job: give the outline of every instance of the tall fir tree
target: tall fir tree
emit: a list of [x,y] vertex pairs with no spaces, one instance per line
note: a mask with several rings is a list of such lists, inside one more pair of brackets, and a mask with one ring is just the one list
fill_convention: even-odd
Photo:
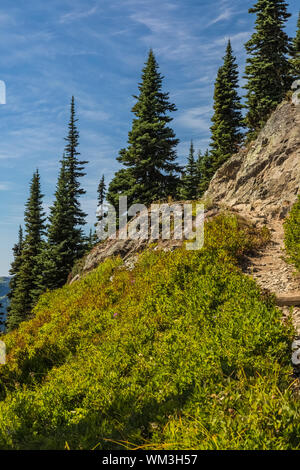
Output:
[[96,228],[93,232],[91,228],[89,239],[89,249],[90,249],[99,241],[97,233],[97,228],[99,223],[102,221],[105,214],[104,205],[104,203],[106,195],[106,189],[105,178],[103,174],[99,182],[97,190],[97,204],[96,217],[96,221],[94,225]]
[[51,290],[60,287],[64,285],[72,268],[77,255],[73,250],[73,225],[70,216],[71,207],[68,176],[66,159],[64,155],[61,161],[61,166],[56,188],[54,203],[50,208],[50,212],[48,220],[47,231],[47,243],[44,243],[40,256],[38,260],[39,266],[39,282],[40,290],[50,289]]
[[[103,208],[103,205],[105,200],[106,192],[106,188],[105,179],[104,175],[102,175],[97,190],[97,200],[98,208]],[[98,215],[97,213],[97,220],[98,222],[102,220],[103,214],[101,216],[100,212]],[[94,224],[97,225],[97,224],[98,223]]]
[[248,55],[245,76],[247,83],[245,87],[247,90],[246,99],[246,103],[248,110],[245,121],[249,130],[248,135],[249,139],[255,137],[262,126],[264,125],[270,114],[283,99],[287,91],[290,89],[292,81],[290,65],[288,58],[291,48],[290,39],[284,30],[285,24],[290,15],[287,11],[287,3],[283,0],[258,0],[254,7],[249,10],[249,13],[256,14],[255,31],[250,39],[245,45]]
[[86,224],[85,220],[86,214],[82,211],[80,203],[80,196],[86,193],[81,186],[79,179],[85,175],[84,170],[84,166],[89,162],[80,160],[79,159],[80,152],[78,151],[79,141],[79,132],[77,128],[77,122],[74,96],[71,100],[70,118],[68,126],[68,134],[64,141],[66,141],[65,152],[61,161],[61,166],[57,183],[54,202],[50,209],[49,222],[47,228],[47,243],[43,243],[43,248],[38,259],[39,273],[38,277],[40,293],[47,289],[54,289],[63,286],[67,280],[69,274],[76,260],[83,256],[89,245],[88,238],[84,235],[82,227]]
[[292,67],[292,72],[295,79],[300,79],[300,11],[299,13],[297,25],[297,30],[295,38],[293,39],[291,56],[292,56],[291,60],[290,60]]
[[203,156],[199,151],[197,160],[198,178],[198,197],[202,197],[207,189],[212,178],[214,173],[214,169],[213,165],[212,156],[207,148]]
[[242,108],[241,100],[238,94],[239,79],[238,72],[238,67],[232,49],[231,42],[228,41],[223,65],[219,68],[215,84],[214,97],[214,113],[212,118],[211,137],[211,157],[214,172],[229,158],[238,151],[240,145],[243,139],[243,134],[240,129],[244,126],[241,110]]
[[24,218],[25,224],[25,239],[22,247],[21,262],[14,291],[11,300],[7,324],[9,330],[16,328],[20,323],[30,317],[32,309],[36,302],[38,296],[37,292],[38,288],[37,273],[37,260],[41,250],[42,244],[42,238],[45,232],[45,217],[42,206],[42,200],[43,196],[41,192],[40,181],[40,176],[38,170],[33,175],[30,187],[30,195],[25,207],[25,214]]
[[187,164],[184,171],[182,181],[182,189],[181,194],[184,200],[193,200],[197,199],[198,195],[199,176],[197,163],[195,159],[195,151],[194,147],[193,142],[191,142],[189,154]]
[[97,191],[98,195],[98,204],[99,206],[103,205],[105,198],[106,193],[106,189],[105,178],[103,174],[99,183]]
[[168,196],[175,197],[178,187],[180,167],[176,162],[176,152],[175,148],[179,142],[174,132],[168,125],[172,120],[168,113],[176,111],[175,105],[169,102],[169,93],[162,93],[162,82],[163,78],[159,72],[158,67],[153,51],[151,49],[142,74],[142,79],[139,85],[139,95],[134,97],[137,101],[132,110],[135,116],[129,136],[127,149],[122,149],[119,154],[118,161],[126,167],[118,171],[109,186],[107,200],[116,207],[118,206],[118,199],[120,195],[127,195],[129,204],[136,203],[142,203],[148,205],[156,200],[166,200]]
[[[23,231],[22,226],[19,226],[18,236],[18,240],[17,242],[13,247],[13,260],[9,271],[10,277],[11,275],[9,286],[10,286],[10,290],[7,296],[9,300],[13,297],[18,280],[18,278],[22,262],[22,258],[23,242],[24,242],[23,237]],[[7,309],[8,314],[9,314],[10,308],[10,304]]]
[[86,214],[82,211],[80,203],[80,197],[86,192],[81,186],[79,179],[85,176],[84,168],[88,161],[79,160],[80,152],[78,151],[79,141],[79,132],[77,128],[77,122],[74,95],[71,100],[71,113],[68,128],[68,134],[65,139],[66,143],[65,152],[65,173],[67,182],[68,196],[68,204],[69,204],[67,225],[68,225],[70,231],[68,237],[69,248],[74,261],[82,256],[86,249],[86,238],[82,229],[86,223]]

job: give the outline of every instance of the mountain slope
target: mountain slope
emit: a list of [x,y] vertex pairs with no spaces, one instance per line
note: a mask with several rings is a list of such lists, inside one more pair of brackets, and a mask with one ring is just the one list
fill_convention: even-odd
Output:
[[121,259],[108,259],[84,278],[55,292],[44,294],[35,310],[35,318],[22,324],[18,330],[4,337],[8,352],[8,363],[0,368],[0,449],[63,449],[66,442],[71,449],[110,449],[140,446],[155,449],[299,449],[299,405],[289,385],[291,372],[289,348],[293,333],[292,329],[281,322],[281,312],[275,307],[272,299],[262,294],[253,280],[243,274],[236,264],[242,257],[266,243],[267,235],[233,216],[217,216],[206,224],[205,249],[190,252],[180,248],[173,252],[146,251],[131,271],[124,269]]
[[[291,344],[295,334],[290,314],[282,322],[282,311],[275,306],[275,299],[265,288],[272,291],[278,263],[273,258],[279,258],[282,240],[281,220],[295,201],[299,188],[299,109],[285,102],[275,112],[252,147],[233,157],[217,172],[206,195],[214,207],[207,215],[204,249],[192,252],[179,245],[173,252],[161,242],[156,247],[115,240],[100,244],[82,262],[83,277],[59,290],[43,295],[34,311],[34,317],[3,338],[7,347],[7,364],[0,366],[0,449],[109,449],[132,448],[167,449],[300,449],[300,408],[296,388],[292,383]],[[279,283],[290,282],[290,271],[286,271],[282,259]],[[136,258],[128,267],[128,256]]]

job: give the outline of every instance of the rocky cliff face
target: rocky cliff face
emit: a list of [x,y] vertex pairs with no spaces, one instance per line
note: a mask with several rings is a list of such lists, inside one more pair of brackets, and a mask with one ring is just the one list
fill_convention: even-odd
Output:
[[244,149],[230,159],[218,170],[213,179],[206,194],[207,198],[220,206],[228,207],[244,213],[252,213],[268,219],[277,218],[284,218],[295,201],[300,189],[300,106],[295,106],[291,103],[283,102],[272,115],[254,143],[248,149]]

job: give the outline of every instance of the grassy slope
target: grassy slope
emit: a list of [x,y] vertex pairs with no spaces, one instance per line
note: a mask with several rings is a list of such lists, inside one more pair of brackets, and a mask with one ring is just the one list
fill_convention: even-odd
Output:
[[35,310],[35,318],[25,323],[15,332],[5,337],[9,353],[8,364],[0,368],[1,399],[0,406],[0,448],[31,449],[64,448],[66,441],[71,449],[98,447],[108,449],[141,446],[154,449],[280,449],[299,448],[299,407],[291,392],[290,342],[293,334],[291,327],[281,323],[281,312],[275,308],[272,300],[263,296],[254,282],[242,274],[237,266],[237,258],[264,240],[246,228],[241,228],[235,218],[227,216],[217,218],[206,226],[206,248],[197,252],[178,250],[172,253],[149,252],[142,255],[138,265],[131,273],[123,269],[120,260],[108,260],[79,282],[43,296]]

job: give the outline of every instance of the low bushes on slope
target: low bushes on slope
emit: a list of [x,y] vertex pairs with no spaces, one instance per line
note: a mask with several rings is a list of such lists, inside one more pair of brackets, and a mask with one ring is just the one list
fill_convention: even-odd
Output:
[[230,216],[221,216],[207,224],[205,249],[195,252],[177,250],[172,253],[145,252],[132,272],[122,269],[120,260],[107,260],[96,270],[80,281],[43,296],[35,309],[35,318],[21,325],[18,330],[6,336],[8,363],[0,369],[1,396],[0,409],[0,449],[61,449],[67,443],[71,449],[110,449],[140,446],[162,449],[287,449],[299,447],[299,424],[297,404],[290,390],[289,344],[292,334],[291,327],[282,325],[281,314],[270,299],[263,296],[254,281],[242,274],[237,266],[236,259],[263,241],[262,234],[255,234],[247,227],[241,228],[237,220]]
[[300,193],[297,201],[294,205],[284,225],[285,233],[285,243],[286,251],[289,257],[289,261],[295,265],[298,271],[300,271]]

